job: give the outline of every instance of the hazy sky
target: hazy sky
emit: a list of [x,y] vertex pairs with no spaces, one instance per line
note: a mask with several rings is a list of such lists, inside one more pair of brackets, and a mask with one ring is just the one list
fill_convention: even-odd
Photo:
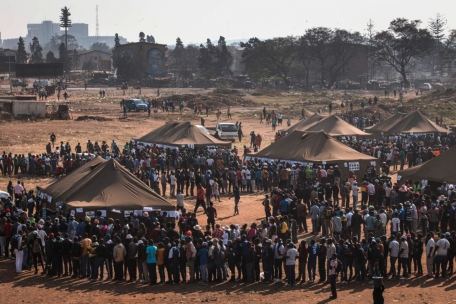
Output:
[[377,30],[386,29],[390,21],[398,17],[423,20],[423,26],[438,13],[443,14],[448,20],[447,28],[456,30],[456,18],[451,18],[456,9],[456,0],[441,0],[437,1],[419,0],[389,0],[377,1],[355,0],[274,0],[169,0],[165,1],[145,0],[106,0],[102,1],[84,0],[44,0],[40,1],[28,0],[1,1],[0,18],[0,30],[2,39],[26,36],[26,23],[36,23],[46,20],[59,21],[60,8],[66,5],[70,8],[72,22],[89,23],[89,35],[95,35],[96,4],[99,8],[99,25],[100,35],[113,35],[117,32],[131,41],[137,41],[139,32],[144,31],[146,35],[153,34],[157,43],[174,44],[176,37],[180,37],[185,44],[192,42],[203,42],[208,38],[215,41],[221,34],[228,40],[254,37],[265,38],[290,35],[301,35],[307,28],[319,26],[344,28],[344,29],[363,32],[369,19],[373,20]]

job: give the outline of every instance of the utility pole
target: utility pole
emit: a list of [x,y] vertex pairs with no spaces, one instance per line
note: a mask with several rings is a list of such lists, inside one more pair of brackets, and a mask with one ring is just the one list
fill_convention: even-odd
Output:
[[96,5],[96,31],[97,41],[98,43],[99,35],[99,29],[98,14],[98,5]]

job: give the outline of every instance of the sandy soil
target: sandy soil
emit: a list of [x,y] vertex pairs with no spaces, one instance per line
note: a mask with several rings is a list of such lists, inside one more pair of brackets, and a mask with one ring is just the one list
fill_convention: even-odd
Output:
[[[136,284],[95,283],[91,284],[86,281],[63,278],[50,279],[27,272],[19,275],[15,275],[13,260],[0,260],[0,298],[2,303],[27,303],[46,302],[50,299],[70,303],[125,303],[133,301],[141,303],[152,301],[160,303],[186,303],[223,301],[225,303],[266,303],[292,301],[311,301],[315,303],[326,303],[330,293],[328,285],[300,283],[297,287],[286,287],[282,284],[277,283],[269,285],[257,284],[225,283],[203,286],[199,284],[182,284],[178,286],[167,286],[153,287]],[[0,124],[0,150],[15,153],[39,153],[43,151],[51,133],[55,131],[58,141],[69,141],[73,148],[78,141],[84,146],[88,139],[100,141],[105,140],[110,142],[114,139],[120,144],[132,138],[138,137],[159,126],[166,120],[174,119],[189,120],[199,123],[199,119],[188,108],[183,115],[173,114],[157,114],[148,119],[146,113],[131,113],[127,119],[120,119],[121,113],[118,103],[121,92],[109,91],[106,100],[99,101],[94,90],[89,97],[85,91],[71,91],[72,97],[73,120],[67,121],[40,120],[36,122],[18,121]],[[386,281],[385,303],[401,302],[406,303],[445,303],[456,302],[451,292],[456,288],[454,277],[448,280],[436,280],[423,277],[414,277],[404,282],[394,281]],[[261,204],[263,193],[257,195],[241,196],[240,215],[233,216],[234,203],[225,196],[215,206],[218,212],[218,222],[222,224],[243,224],[261,220],[264,215]],[[246,136],[253,130],[262,134],[264,145],[268,145],[273,139],[274,133],[269,125],[259,123],[258,115],[263,105],[256,107],[232,109],[233,121],[242,121]],[[347,285],[338,284],[339,300],[358,300],[370,303],[372,298],[372,285],[366,284],[351,283]],[[52,178],[41,179],[24,177],[25,186],[30,189],[38,184],[44,186],[53,182]],[[291,116],[293,124],[300,116],[301,107],[295,104],[296,98],[286,105],[295,115]],[[75,121],[81,115],[101,116],[113,119],[111,121]],[[162,94],[192,93],[192,90],[181,91],[174,89],[161,90]],[[8,181],[17,177],[0,177],[0,189],[4,190]],[[211,114],[206,120],[206,126],[213,126],[216,122],[215,115]],[[195,199],[189,197],[186,201],[188,211],[194,208]],[[198,217],[200,224],[205,224],[207,218],[199,210]],[[249,144],[249,139],[245,137],[241,143],[235,143],[239,147]],[[311,235],[301,234],[298,239],[309,239]],[[202,90],[195,89],[196,94]]]

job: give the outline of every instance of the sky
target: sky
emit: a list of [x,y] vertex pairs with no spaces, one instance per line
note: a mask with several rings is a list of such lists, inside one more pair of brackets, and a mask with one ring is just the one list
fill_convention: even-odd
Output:
[[154,36],[157,43],[174,44],[177,37],[181,38],[184,44],[205,42],[207,38],[217,40],[219,36],[224,36],[226,40],[247,39],[254,36],[263,39],[291,35],[302,35],[306,29],[320,26],[364,32],[370,18],[378,31],[386,29],[390,21],[398,17],[423,20],[423,27],[439,13],[447,18],[447,29],[456,29],[456,18],[451,18],[451,13],[456,12],[456,0],[448,0],[431,1],[425,0],[389,0],[377,1],[355,0],[238,0],[186,0],[169,0],[165,1],[147,0],[78,0],[41,0],[39,6],[35,0],[16,0],[12,1],[2,0],[0,8],[0,30],[2,39],[14,38],[27,35],[27,23],[41,23],[44,19],[59,22],[60,8],[66,5],[70,8],[72,23],[89,23],[89,35],[96,35],[96,5],[98,5],[99,35],[113,35],[117,33],[132,42],[138,41],[139,31]]

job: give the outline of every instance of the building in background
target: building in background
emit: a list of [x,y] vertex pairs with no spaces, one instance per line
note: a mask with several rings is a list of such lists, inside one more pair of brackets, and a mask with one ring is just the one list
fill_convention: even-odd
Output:
[[151,43],[143,42],[139,42],[135,43],[129,43],[120,45],[116,47],[116,55],[120,57],[127,53],[132,57],[139,56],[144,62],[146,66],[146,71],[145,73],[147,77],[162,77],[166,75],[166,45],[162,44]]
[[73,60],[74,64],[73,65],[73,70],[87,70],[94,71],[92,70],[106,71],[110,71],[112,66],[111,62],[111,58],[112,54],[100,51],[94,50],[90,50],[86,51],[76,51],[77,60]]
[[[60,24],[47,20],[40,23],[33,23],[27,24],[27,35],[23,37],[26,47],[31,43],[33,38],[37,37],[42,47],[46,45],[55,34],[59,35],[63,35],[64,31],[60,29]],[[91,45],[96,42],[105,43],[111,48],[115,45],[114,36],[89,36],[89,25],[84,23],[73,23],[72,27],[68,28],[68,35],[71,35],[75,37],[81,49],[90,49]],[[2,48],[17,49],[17,44],[20,37],[1,40],[1,33],[0,35],[0,44]],[[120,43],[123,44],[127,43],[127,39],[120,36],[119,35]]]

